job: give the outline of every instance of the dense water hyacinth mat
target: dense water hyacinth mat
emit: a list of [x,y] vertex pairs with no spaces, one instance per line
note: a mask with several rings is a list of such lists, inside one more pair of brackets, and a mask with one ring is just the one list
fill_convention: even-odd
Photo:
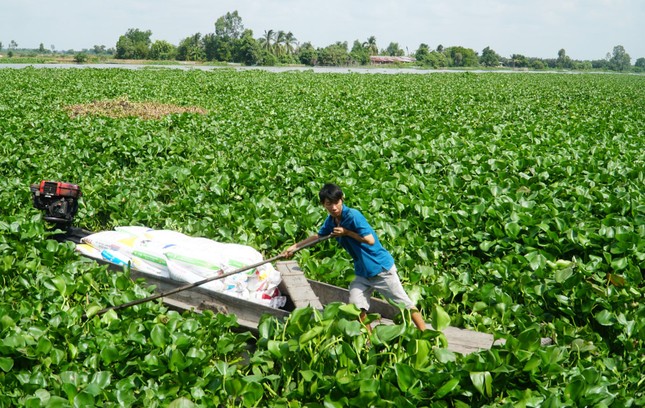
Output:
[[[501,75],[497,74],[379,75],[213,71],[94,69],[72,70],[0,70],[0,206],[5,217],[0,222],[0,271],[3,281],[0,308],[0,393],[3,405],[113,403],[124,405],[224,404],[281,406],[295,404],[428,406],[435,404],[498,406],[522,404],[633,406],[643,404],[642,353],[644,330],[643,281],[645,200],[643,196],[644,78],[633,75]],[[309,312],[298,312],[285,322],[268,319],[260,327],[250,364],[240,365],[248,337],[233,330],[234,317],[222,315],[179,315],[156,303],[81,323],[82,313],[93,305],[106,306],[148,295],[150,290],[125,276],[79,260],[72,248],[49,241],[30,200],[28,184],[44,179],[64,180],[85,186],[77,221],[92,231],[123,225],[142,225],[253,246],[269,256],[315,231],[324,214],[315,197],[323,181],[335,181],[344,187],[349,205],[362,209],[395,259],[404,284],[430,320],[438,305],[449,315],[451,325],[505,336],[505,345],[460,357],[412,330],[384,331],[381,343],[362,332],[350,310],[334,306],[314,320]],[[93,115],[70,117],[65,107],[126,98],[132,102],[203,108],[207,113],[174,113],[155,119]],[[310,278],[345,287],[351,277],[351,263],[332,242],[299,254],[297,261]],[[554,346],[539,346],[540,337],[554,338]]]

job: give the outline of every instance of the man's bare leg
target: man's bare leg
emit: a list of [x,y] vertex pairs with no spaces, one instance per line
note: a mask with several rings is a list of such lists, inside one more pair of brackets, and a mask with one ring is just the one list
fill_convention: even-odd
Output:
[[413,309],[411,312],[411,318],[413,322],[419,330],[423,331],[426,330],[426,325],[422,315],[418,310]]

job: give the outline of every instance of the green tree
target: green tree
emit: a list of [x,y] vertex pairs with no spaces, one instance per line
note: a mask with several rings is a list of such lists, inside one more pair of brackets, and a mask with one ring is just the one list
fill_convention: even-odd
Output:
[[644,68],[645,68],[645,57],[641,57],[637,59],[634,65],[635,67]]
[[161,40],[157,40],[151,45],[149,57],[154,60],[171,60],[175,59],[176,55],[176,49],[178,48],[166,41]]
[[260,43],[263,49],[270,53],[274,53],[273,52],[274,43],[276,38],[276,33],[274,30],[270,29],[269,30],[265,30],[264,33],[263,37],[260,39]]
[[448,66],[448,59],[444,53],[438,52],[434,50],[430,50],[429,45],[425,43],[421,43],[418,49],[415,51],[414,56],[418,63],[434,68],[443,68]]
[[234,46],[233,39],[220,37],[213,33],[205,34],[202,39],[203,49],[204,47],[205,59],[208,61],[218,61],[229,62],[233,60],[233,56]]
[[374,36],[370,36],[366,42],[362,45],[367,49],[369,56],[378,55],[379,51],[378,48],[376,41],[376,37]]
[[529,60],[524,55],[518,54],[513,54],[511,57],[510,64],[511,62],[512,67],[517,68],[528,67],[529,63]]
[[444,68],[449,66],[449,59],[446,54],[442,52],[432,51],[428,56],[426,60],[428,65],[434,68]]
[[426,62],[428,58],[430,53],[430,49],[428,44],[424,43],[421,43],[416,51],[414,55],[416,60],[420,62]]
[[454,47],[449,47],[444,50],[444,52],[451,62],[452,61],[451,65],[458,67],[474,67],[479,65],[479,59],[476,52],[472,49],[459,46]]
[[559,68],[569,69],[573,67],[573,62],[570,57],[566,56],[566,52],[563,48],[558,51],[558,57],[556,61],[556,67]]
[[348,46],[347,42],[336,42],[336,43],[326,47],[318,52],[318,64],[325,66],[344,66],[348,65],[351,60],[348,51]]
[[205,52],[201,38],[201,33],[197,33],[192,36],[186,38],[182,40],[177,48],[177,59],[184,61],[201,61],[205,60]]
[[352,60],[362,65],[366,65],[370,63],[370,57],[368,49],[358,40],[355,40],[353,44],[352,49],[350,52],[350,56]]
[[604,70],[609,69],[609,60],[607,59],[602,59],[598,60],[592,60],[591,62],[593,70],[594,69],[602,69]]
[[244,32],[244,27],[241,19],[237,11],[231,12],[227,12],[225,15],[218,18],[215,24],[215,36],[225,39],[234,39],[236,40],[241,38]]
[[394,42],[391,42],[388,46],[385,51],[385,54],[389,56],[403,56],[405,53],[400,47],[398,43]]
[[0,52],[3,48],[3,44],[0,40]]
[[250,30],[245,30],[242,35],[239,41],[239,45],[236,50],[236,54],[234,58],[235,61],[248,65],[257,65],[261,61],[262,55],[262,50],[259,43],[253,36],[253,32]]
[[41,53],[45,53],[47,50],[45,48],[43,43],[40,43],[38,51]]
[[241,62],[239,60],[241,53],[240,49],[242,36],[246,33],[241,17],[236,10],[233,12],[228,12],[224,15],[218,18],[215,23],[215,34],[207,34],[202,38],[205,60],[213,60],[229,62]]
[[298,51],[298,55],[299,61],[303,64],[310,66],[315,66],[318,61],[318,53],[317,51],[310,42],[306,42],[300,46]]
[[142,31],[138,29],[130,28],[125,35],[122,35],[117,42],[116,47],[116,53],[115,57],[118,59],[146,59],[150,50],[152,32],[150,30]]
[[297,39],[291,31],[287,32],[284,38],[283,43],[286,52],[290,55],[294,54],[297,46]]
[[283,55],[285,52],[284,46],[286,35],[285,31],[279,30],[276,34],[273,49],[274,54],[279,57]]
[[622,45],[618,45],[613,48],[613,51],[611,57],[609,60],[609,69],[616,71],[628,71],[631,67],[631,58]]
[[489,67],[495,67],[499,66],[500,62],[500,56],[493,50],[488,46],[482,50],[482,54],[479,61],[481,65]]
[[540,59],[536,59],[538,58],[531,60],[529,64],[530,64],[530,68],[537,70],[540,70],[545,68],[545,66],[544,62]]
[[275,33],[275,40],[273,46],[269,48],[277,58],[280,63],[291,63],[295,62],[295,58],[293,54],[295,50],[294,46],[296,41],[295,37],[291,32],[287,32],[280,30]]
[[86,53],[82,52],[75,54],[74,59],[75,62],[80,63],[85,63],[88,59],[88,57]]

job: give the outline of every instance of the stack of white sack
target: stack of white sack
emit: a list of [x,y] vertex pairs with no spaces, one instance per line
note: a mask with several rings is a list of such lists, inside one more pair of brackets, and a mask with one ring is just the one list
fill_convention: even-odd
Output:
[[[130,227],[116,227],[114,231],[104,231],[84,237],[76,249],[87,256],[105,260],[118,265],[128,265],[144,273],[170,278],[182,282],[193,283],[211,277],[230,272],[248,265],[263,262],[262,254],[250,246],[217,242],[209,239],[191,237],[174,231],[156,230],[145,227],[128,226]],[[281,281],[281,275],[269,262],[256,268],[203,284],[200,287],[276,308],[284,307],[287,299],[280,294],[278,287]]]

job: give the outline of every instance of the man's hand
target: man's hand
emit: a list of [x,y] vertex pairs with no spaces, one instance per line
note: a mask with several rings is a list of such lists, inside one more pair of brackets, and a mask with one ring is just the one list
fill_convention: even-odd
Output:
[[376,242],[372,234],[370,234],[365,236],[361,236],[355,232],[345,228],[339,226],[335,227],[330,235],[334,237],[346,236],[355,239],[355,240],[369,245],[372,245]]
[[335,237],[338,236],[343,236],[348,235],[349,230],[344,229],[346,228],[340,227],[335,227],[332,232],[331,235]]
[[280,255],[285,258],[291,258],[297,250],[298,249],[296,245],[297,244],[294,244],[281,253]]

